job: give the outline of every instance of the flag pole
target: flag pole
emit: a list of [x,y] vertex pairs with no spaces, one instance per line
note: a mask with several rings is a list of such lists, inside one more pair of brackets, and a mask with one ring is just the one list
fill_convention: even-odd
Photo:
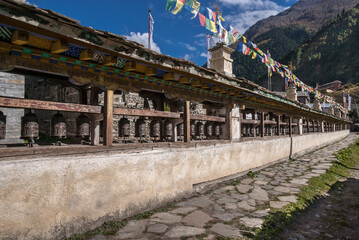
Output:
[[[267,71],[268,73],[268,89],[271,90],[271,79],[270,72],[270,68],[269,66]],[[267,50],[267,55],[269,60],[269,50]]]
[[148,10],[149,14],[149,27],[148,42],[148,48],[151,49],[151,34],[152,36],[151,29],[151,9]]

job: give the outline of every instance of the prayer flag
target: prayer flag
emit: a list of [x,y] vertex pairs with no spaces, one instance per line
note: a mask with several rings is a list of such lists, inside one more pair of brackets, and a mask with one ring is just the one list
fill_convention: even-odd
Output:
[[244,44],[245,43],[246,45],[247,42],[246,37],[242,36]]
[[224,18],[222,16],[222,12],[218,12],[220,13],[217,15],[219,15],[219,19],[224,22],[225,22]]
[[248,55],[250,52],[250,48],[248,48],[244,43],[242,49],[243,54]]
[[206,26],[206,17],[200,13],[198,13],[199,15],[200,24],[203,26]]
[[190,19],[194,19],[197,15],[199,11],[200,7],[200,3],[195,0],[193,0],[192,9],[194,9],[190,12],[195,15]]
[[192,8],[193,2],[193,0],[185,0],[185,5],[191,8]]
[[186,0],[177,0],[175,8],[172,10],[172,13],[175,14],[179,13],[182,9],[184,5],[185,1]]
[[170,10],[172,6],[175,1],[176,0],[167,0],[166,9],[166,11],[169,11]]
[[255,59],[257,55],[257,53],[253,51],[252,59]]

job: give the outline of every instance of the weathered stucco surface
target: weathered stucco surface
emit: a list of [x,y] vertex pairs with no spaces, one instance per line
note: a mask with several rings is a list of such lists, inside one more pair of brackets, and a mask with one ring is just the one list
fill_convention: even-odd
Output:
[[[117,152],[71,156],[41,157],[29,159],[25,157],[19,160],[0,160],[0,239],[58,239],[88,230],[97,226],[108,220],[127,217],[141,211],[152,208],[160,204],[183,195],[191,191],[193,185],[234,174],[288,157],[291,150],[291,138],[286,137],[262,140],[226,143],[219,143],[214,146],[191,148],[183,148],[161,149],[123,153]],[[347,130],[338,132],[306,135],[293,137],[293,153],[341,139],[349,133]]]

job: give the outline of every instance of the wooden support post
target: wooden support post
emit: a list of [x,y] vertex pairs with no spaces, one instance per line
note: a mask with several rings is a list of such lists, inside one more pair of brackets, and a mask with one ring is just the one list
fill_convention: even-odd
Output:
[[313,127],[312,132],[315,133],[315,122],[316,121],[312,120],[312,129]]
[[302,123],[303,125],[303,119],[302,118],[298,118],[298,133],[299,135],[303,135],[303,128]]
[[[92,118],[91,119],[91,115],[90,114],[91,126],[91,145],[99,145],[100,141],[100,119]],[[98,105],[98,95],[99,91],[98,88],[94,87],[91,88],[90,103],[92,105]],[[101,114],[96,114],[99,115],[103,115]],[[103,116],[100,117],[103,119]]]
[[293,129],[292,124],[292,120],[293,118],[289,116],[289,135],[291,138]]
[[310,119],[306,119],[306,121],[307,133],[310,133],[309,120]]
[[227,136],[228,140],[232,140],[233,139],[232,134],[232,110],[233,106],[231,105],[226,107],[226,126]]
[[113,128],[113,95],[114,91],[112,90],[106,90],[105,93],[104,113],[104,145],[106,146],[110,146],[112,145],[113,137],[113,132],[112,134]]
[[264,125],[264,116],[265,116],[264,112],[261,112],[261,113],[260,117],[261,115],[260,124],[260,131],[261,137],[264,137],[265,126]]
[[278,113],[276,121],[277,125],[277,131],[276,135],[279,136],[280,134],[280,116]]
[[190,110],[190,101],[185,101],[184,112],[184,141],[188,143],[190,142]]

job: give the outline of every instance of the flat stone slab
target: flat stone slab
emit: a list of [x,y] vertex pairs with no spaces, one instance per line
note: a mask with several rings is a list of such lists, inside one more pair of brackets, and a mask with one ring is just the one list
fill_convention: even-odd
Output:
[[180,222],[182,219],[182,217],[180,216],[169,213],[163,212],[159,212],[161,213],[157,213],[151,216],[151,221],[167,224],[171,224]]
[[211,205],[215,203],[208,197],[210,196],[202,196],[200,197],[194,198],[189,200],[185,202],[183,206],[195,206],[203,208],[209,207]]
[[275,176],[276,172],[262,171],[260,173],[271,177]]
[[170,238],[177,238],[193,236],[203,234],[205,233],[205,229],[203,228],[192,227],[186,226],[178,226],[174,227],[167,232],[165,233],[165,237]]
[[248,192],[248,191],[253,189],[253,186],[249,185],[238,184],[237,186],[236,184],[236,187],[238,191],[238,192],[243,193],[243,194]]
[[281,208],[287,205],[288,203],[289,205],[289,202],[275,201],[270,201],[270,207],[273,208]]
[[255,209],[255,207],[250,205],[248,202],[249,201],[243,201],[241,202],[240,202],[237,204],[238,208],[248,211],[254,211]]
[[146,219],[147,220],[130,221],[126,226],[119,230],[116,234],[118,239],[125,239],[134,238],[141,235],[146,228],[147,223],[148,225],[148,220]]
[[261,227],[261,226],[263,223],[263,219],[259,218],[255,218],[243,217],[244,218],[240,218],[240,219],[243,223],[244,224],[248,227],[253,228],[257,228]]
[[278,186],[273,189],[273,190],[278,192],[289,193],[290,193],[291,189],[290,187]]
[[301,179],[294,179],[290,181],[292,184],[296,184],[303,185],[307,184],[308,180],[308,179],[303,178]]
[[263,185],[265,185],[269,183],[267,182],[262,180],[258,180],[254,182],[254,184]]
[[251,193],[249,193],[249,197],[256,200],[268,201],[269,200],[268,195],[268,193],[263,189],[258,186],[255,186]]
[[291,195],[289,196],[279,196],[278,199],[283,202],[289,202],[296,203],[297,201],[297,196]]
[[200,210],[196,210],[188,215],[182,219],[182,222],[186,224],[187,225],[198,227],[203,227],[209,221],[214,219],[204,212]]
[[246,185],[252,183],[254,180],[250,178],[246,178],[242,180],[239,182]]
[[252,216],[261,218],[266,216],[269,215],[269,210],[259,210],[257,211],[252,213]]
[[237,208],[237,203],[226,203],[225,205],[225,209],[230,210],[238,209]]
[[219,204],[232,203],[236,203],[238,200],[234,198],[228,196],[228,195],[224,195],[220,197],[216,202]]
[[239,229],[236,228],[230,225],[226,225],[222,223],[218,223],[214,225],[209,229],[209,230],[214,232],[225,237],[229,237],[236,238],[242,237],[241,233],[240,233]]
[[218,219],[219,219],[219,220],[227,222],[232,220],[233,219],[237,217],[237,215],[230,213],[218,213],[211,216]]
[[183,208],[178,208],[171,211],[169,211],[169,213],[180,214],[187,214],[197,209],[197,207],[181,207]]
[[151,225],[147,228],[147,232],[154,233],[163,233],[167,231],[168,227],[167,225],[163,224],[155,224]]

